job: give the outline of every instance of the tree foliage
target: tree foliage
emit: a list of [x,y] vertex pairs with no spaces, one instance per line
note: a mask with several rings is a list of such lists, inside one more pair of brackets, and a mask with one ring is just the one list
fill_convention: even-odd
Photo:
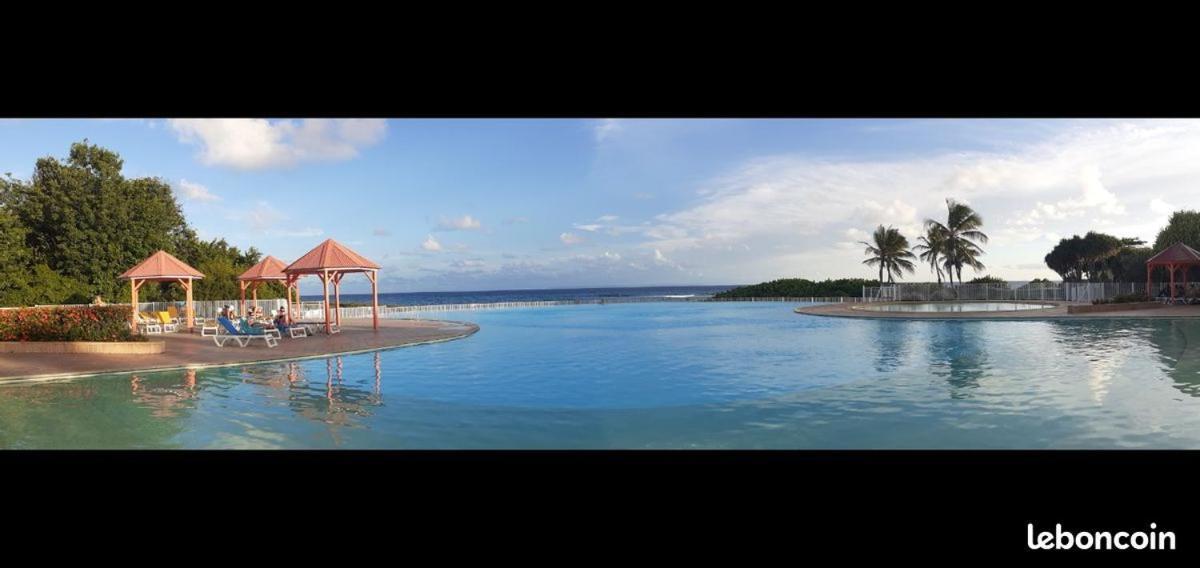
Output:
[[862,263],[872,266],[879,266],[879,278],[882,282],[885,274],[889,283],[894,282],[895,276],[900,275],[904,272],[912,273],[916,270],[912,259],[917,258],[909,250],[909,242],[896,228],[879,225],[872,235],[872,242],[860,242],[866,247],[863,253],[870,256]]
[[1145,262],[1150,256],[1150,249],[1138,246],[1144,243],[1138,239],[1121,238],[1090,230],[1084,237],[1076,235],[1063,239],[1045,256],[1046,265],[1060,275],[1064,281],[1075,282],[1086,280],[1091,281],[1142,281],[1145,276]]
[[1153,247],[1154,251],[1160,251],[1176,243],[1181,242],[1193,248],[1200,250],[1200,211],[1188,210],[1181,210],[1173,213],[1170,217],[1166,226],[1161,229],[1157,235]]
[[[237,276],[260,259],[261,254],[252,247],[244,252],[220,239],[202,242],[188,225],[169,184],[158,178],[126,178],[122,173],[123,162],[117,153],[85,141],[73,144],[65,161],[49,156],[37,160],[30,180],[15,179],[10,175],[0,179],[0,305],[11,306],[60,303],[86,303],[97,294],[114,302],[129,295],[129,286],[117,276],[159,249],[168,251],[207,275],[195,284],[195,299],[235,299],[238,295]],[[148,283],[138,292],[142,301],[183,300],[184,292],[171,283]],[[282,297],[282,286],[260,288],[259,297]]]
[[861,297],[863,286],[876,287],[880,285],[879,281],[863,279],[828,279],[824,281],[815,281],[799,278],[780,279],[759,284],[739,287],[715,294],[713,298],[722,299],[747,298],[790,297]]
[[925,251],[932,256],[931,264],[936,264],[936,259],[940,257],[952,284],[957,275],[958,282],[962,283],[962,268],[967,265],[976,271],[984,270],[985,265],[977,258],[985,253],[979,244],[987,244],[988,236],[982,232],[983,218],[969,206],[948,197],[947,202],[947,218],[945,223],[932,219],[926,219],[925,224],[927,234],[924,246],[936,246],[936,252]]

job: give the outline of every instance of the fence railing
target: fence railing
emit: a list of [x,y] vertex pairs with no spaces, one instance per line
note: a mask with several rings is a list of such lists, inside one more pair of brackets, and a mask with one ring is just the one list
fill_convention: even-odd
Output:
[[[765,297],[717,299],[710,296],[688,296],[684,297],[623,297],[558,300],[416,305],[390,306],[380,306],[380,317],[385,318],[435,312],[464,311],[580,305],[592,305],[660,302],[778,302],[803,303],[862,303],[863,298],[847,296],[833,297]],[[195,316],[199,318],[215,318],[225,306],[239,307],[239,300],[194,301]],[[320,301],[300,301],[298,317],[304,320],[322,320],[324,316],[324,303]],[[373,315],[371,306],[340,307],[340,318],[345,319],[370,319]],[[184,301],[169,302],[139,302],[138,311],[149,312],[166,311],[169,305],[183,311]],[[254,305],[266,313],[273,313],[286,305],[286,299],[261,299],[256,302],[247,299],[247,306]],[[130,305],[127,303],[115,303],[110,305]]]
[[[1146,282],[1009,282],[1005,283],[968,283],[951,285],[947,283],[899,283],[876,287],[863,287],[863,297],[866,302],[895,301],[993,300],[1002,301],[1039,300],[1046,301],[1089,302],[1100,299],[1109,299],[1119,295],[1141,294],[1146,292]],[[1165,287],[1166,283],[1151,283],[1152,294]]]

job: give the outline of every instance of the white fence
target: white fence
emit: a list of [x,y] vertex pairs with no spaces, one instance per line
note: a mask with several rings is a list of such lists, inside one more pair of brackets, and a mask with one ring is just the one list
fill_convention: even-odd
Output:
[[[380,318],[402,317],[434,312],[464,311],[578,305],[592,305],[661,302],[778,302],[801,303],[852,303],[863,302],[863,298],[847,296],[837,297],[772,297],[716,299],[709,296],[691,296],[687,297],[624,297],[537,301],[387,306],[380,306]],[[236,310],[239,305],[239,300],[221,300],[217,301],[194,301],[195,316],[199,318],[215,318],[224,306],[233,306]],[[324,304],[321,300],[300,302],[298,317],[303,320],[324,320]],[[340,307],[341,319],[368,319],[372,317],[372,306]],[[183,301],[171,302],[142,302],[138,304],[139,311],[148,312],[166,311],[169,305],[181,311],[185,308]],[[286,299],[261,299],[256,302],[247,299],[247,306],[255,305],[266,313],[273,313],[286,305]],[[108,305],[130,305],[117,303]]]
[[[863,287],[863,297],[866,302],[892,301],[995,300],[1032,300],[1082,302],[1090,302],[1100,299],[1108,299],[1118,295],[1145,294],[1146,283],[1116,282],[1010,282],[1006,283],[971,283],[951,285],[947,283],[899,283],[878,287]],[[1152,296],[1168,285],[1154,282],[1151,286]]]

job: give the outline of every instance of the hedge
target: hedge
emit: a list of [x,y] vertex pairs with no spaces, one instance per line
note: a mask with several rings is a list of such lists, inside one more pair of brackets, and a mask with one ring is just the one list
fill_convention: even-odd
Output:
[[129,323],[130,311],[127,306],[86,306],[80,307],[26,308],[0,310],[0,341],[144,341],[146,337],[132,333]]

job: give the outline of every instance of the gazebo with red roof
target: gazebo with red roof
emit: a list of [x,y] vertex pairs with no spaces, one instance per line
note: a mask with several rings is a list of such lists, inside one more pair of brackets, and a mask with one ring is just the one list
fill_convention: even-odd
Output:
[[190,332],[194,327],[193,280],[205,278],[203,274],[165,251],[159,250],[140,263],[121,274],[118,278],[129,280],[131,285],[131,324],[134,330],[137,330],[138,296],[138,290],[146,281],[162,281],[179,283],[186,293],[186,310],[187,326]]
[[[332,239],[328,239],[283,269],[288,287],[294,287],[300,277],[306,275],[315,275],[322,281],[324,294],[325,328],[328,334],[331,330],[331,322],[340,325],[340,283],[345,274],[358,272],[365,274],[372,285],[373,327],[378,330],[378,273],[380,266]],[[334,322],[330,320],[329,286],[331,281],[334,287],[335,303]],[[297,302],[300,300],[297,287]]]
[[1158,253],[1146,261],[1147,271],[1147,283],[1146,290],[1147,296],[1152,296],[1151,287],[1151,277],[1154,267],[1165,267],[1169,273],[1169,293],[1173,300],[1175,296],[1175,273],[1177,269],[1183,268],[1183,285],[1187,286],[1188,268],[1195,266],[1200,266],[1200,252],[1181,242],[1177,242]]
[[[273,256],[268,255],[258,263],[248,269],[238,277],[240,292],[240,302],[239,311],[245,314],[246,293],[247,289],[251,290],[252,301],[257,303],[257,290],[262,284],[272,282],[286,283],[288,277],[282,272],[287,265]],[[289,307],[291,303],[291,292],[292,288],[288,285],[287,290]]]

